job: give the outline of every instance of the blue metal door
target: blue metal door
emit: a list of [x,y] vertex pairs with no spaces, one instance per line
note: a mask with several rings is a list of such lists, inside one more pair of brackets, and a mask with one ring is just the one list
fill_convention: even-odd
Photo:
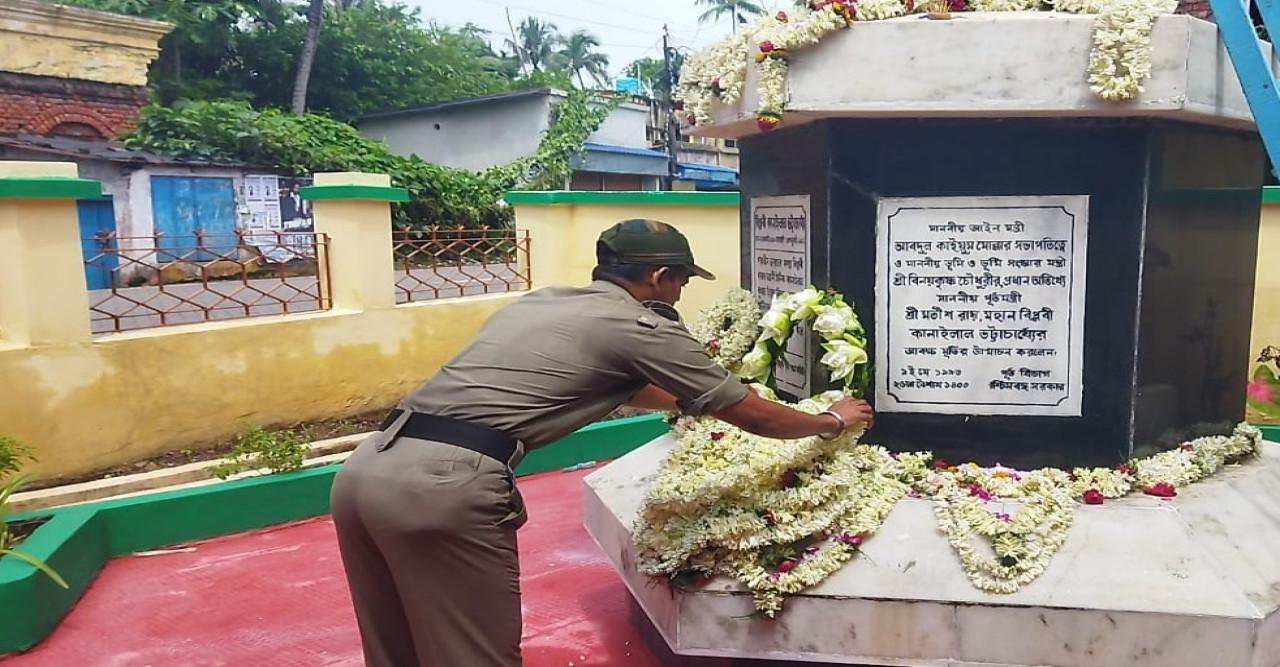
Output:
[[87,286],[90,290],[111,288],[114,270],[118,265],[118,258],[114,251],[117,246],[108,236],[116,231],[112,196],[105,196],[100,198],[79,200],[77,204],[79,225]]
[[[151,187],[154,228],[157,234],[163,234],[158,243],[158,260],[163,263],[183,259],[189,261],[212,261],[219,255],[226,255],[237,246],[234,238],[236,218],[234,181],[229,178],[175,176],[151,176]],[[204,249],[197,250],[196,230],[201,230],[207,239]]]

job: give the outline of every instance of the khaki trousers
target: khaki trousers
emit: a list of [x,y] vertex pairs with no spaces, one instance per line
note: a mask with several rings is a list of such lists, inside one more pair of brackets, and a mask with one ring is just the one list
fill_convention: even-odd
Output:
[[361,444],[338,471],[331,491],[331,507],[341,555],[352,594],[367,667],[516,667],[520,665],[521,614],[516,530],[526,518],[509,467],[488,457],[454,445],[401,437],[386,451],[377,452],[377,445],[386,434],[373,434]]

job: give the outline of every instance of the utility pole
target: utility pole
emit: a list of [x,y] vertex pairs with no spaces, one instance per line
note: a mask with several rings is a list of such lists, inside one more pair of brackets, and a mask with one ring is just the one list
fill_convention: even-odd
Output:
[[663,30],[663,46],[665,81],[665,93],[663,102],[666,114],[666,125],[665,136],[668,155],[668,175],[664,182],[664,190],[672,190],[678,171],[677,148],[679,128],[674,107],[674,88],[676,77],[673,67],[672,49],[669,44],[669,31],[664,23]]

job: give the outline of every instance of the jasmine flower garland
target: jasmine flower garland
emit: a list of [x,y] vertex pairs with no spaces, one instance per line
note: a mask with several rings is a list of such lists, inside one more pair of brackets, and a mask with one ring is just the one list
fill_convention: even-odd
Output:
[[1176,0],[1111,0],[1103,5],[1095,18],[1093,34],[1094,46],[1090,54],[1088,73],[1092,93],[1105,100],[1116,101],[1134,98],[1143,92],[1143,85],[1150,76],[1152,44],[1149,36],[1158,15],[1171,13],[1177,6]]
[[973,584],[980,589],[1000,593],[1012,593],[1042,574],[1057,551],[1065,541],[1075,510],[1074,497],[1065,472],[1049,469],[1003,478],[1008,483],[999,486],[1002,498],[1018,500],[1012,503],[998,503],[996,495],[971,475],[947,476],[933,495],[935,516]]
[[718,364],[731,372],[737,372],[741,365],[743,356],[753,347],[758,330],[758,321],[761,316],[760,309],[751,293],[742,289],[736,289],[729,292],[726,297],[703,309],[689,327],[690,334],[703,344],[709,356]]
[[[783,440],[755,436],[711,418],[682,417],[673,429],[678,442],[649,488],[634,530],[641,572],[675,579],[690,573],[731,576],[753,592],[755,611],[771,617],[781,611],[784,598],[819,582],[838,569],[881,524],[898,499],[911,489],[906,481],[923,472],[928,455],[895,458],[882,448],[856,444],[858,431],[827,442],[817,437]],[[816,414],[842,395],[836,391],[797,403],[796,408]]]
[[[767,131],[780,123],[787,104],[786,77],[790,52],[816,44],[826,35],[859,21],[882,20],[927,10],[932,3],[909,0],[810,0],[806,6],[760,19],[741,28],[740,32],[715,44],[689,58],[682,69],[676,95],[679,106],[685,110],[684,120],[691,125],[713,125],[715,103],[733,104],[741,98],[749,65],[753,63],[758,67],[758,105],[755,111],[760,130]],[[1106,101],[1123,101],[1140,95],[1151,71],[1151,31],[1158,15],[1173,13],[1177,0],[969,0],[968,10],[989,12],[1040,11],[1045,5],[1064,12],[1096,15],[1093,31],[1093,45],[1086,74],[1093,94]]]
[[[647,491],[633,530],[640,571],[677,582],[705,582],[716,576],[732,577],[752,592],[754,611],[771,618],[782,611],[786,598],[824,580],[850,560],[879,529],[897,501],[906,495],[931,498],[938,523],[974,586],[994,593],[1013,593],[1043,574],[1066,539],[1079,501],[1096,504],[1137,491],[1160,496],[1175,496],[1177,487],[1206,478],[1223,467],[1258,453],[1262,434],[1254,427],[1241,423],[1229,436],[1208,436],[1185,442],[1175,448],[1113,468],[1042,469],[1026,472],[1000,466],[948,465],[926,452],[892,454],[882,448],[859,443],[860,429],[830,441],[814,437],[784,440],[756,436],[713,418],[684,416],[674,421],[672,433],[676,443]],[[797,324],[807,322],[830,347],[822,361],[844,387],[797,402],[796,409],[815,414],[850,392],[865,388],[865,334],[852,308],[839,295],[810,288],[778,296],[760,320],[755,347],[740,360],[722,350],[716,361],[750,368],[752,354],[766,357],[781,349]],[[740,338],[751,338],[741,321],[750,311],[741,292],[705,310],[693,329],[707,333],[734,329]],[[863,361],[846,374],[840,365],[860,355],[843,350],[843,345],[862,350]],[[757,362],[754,377],[770,377],[770,360]],[[778,400],[768,386],[753,384],[751,388],[769,400]],[[725,322],[726,312],[738,320]]]

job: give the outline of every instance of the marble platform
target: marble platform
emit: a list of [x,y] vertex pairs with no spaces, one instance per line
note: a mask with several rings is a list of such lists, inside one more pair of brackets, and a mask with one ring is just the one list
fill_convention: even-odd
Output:
[[[1185,15],[1161,15],[1152,30],[1152,71],[1143,95],[1120,103],[1101,100],[1089,90],[1087,70],[1092,43],[1093,16],[1053,12],[961,13],[948,20],[928,20],[920,14],[879,21],[856,22],[852,27],[825,36],[817,45],[792,53],[787,82],[789,99],[783,126],[791,126],[822,118],[1053,117],[1165,117],[1218,126],[1253,129],[1253,119],[1215,24]],[[731,138],[758,134],[754,113],[759,101],[757,67],[749,66],[742,98],[732,105],[716,104],[713,125],[684,128],[685,134]],[[1271,69],[1280,71],[1273,56]]]
[[864,545],[864,553],[817,587],[789,600],[785,611],[776,621],[749,619],[751,596],[733,580],[720,579],[697,591],[679,592],[637,571],[630,530],[649,481],[674,441],[664,435],[586,477],[583,522],[613,564],[634,598],[675,656],[718,656],[738,665],[754,660],[929,667],[1280,667],[1280,444],[1266,443],[1262,459],[1233,467],[1204,482],[1180,489],[1178,497],[1168,501],[1140,495],[1079,509],[1068,540],[1043,576],[1013,595],[988,594],[972,587],[937,525],[928,500],[904,500],[894,508],[881,530]]

